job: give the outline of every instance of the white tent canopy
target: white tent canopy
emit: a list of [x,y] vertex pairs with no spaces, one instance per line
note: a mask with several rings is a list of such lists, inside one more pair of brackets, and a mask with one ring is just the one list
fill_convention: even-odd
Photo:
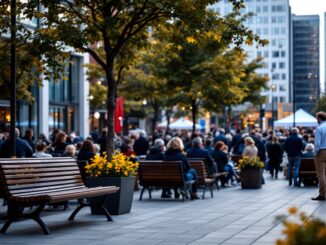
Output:
[[[183,118],[181,118],[177,120],[169,125],[170,130],[171,129],[182,130],[191,130],[193,126],[193,123],[190,121]],[[158,127],[162,128],[166,128],[167,126],[167,122],[163,122],[158,125]],[[202,126],[198,124],[195,124],[196,130],[201,130],[202,128]]]
[[[295,112],[295,124],[296,126],[305,127],[314,127],[318,126],[318,124],[317,119],[308,113],[301,109],[299,109],[299,110]],[[274,127],[292,127],[294,119],[293,114],[289,116],[274,122]]]

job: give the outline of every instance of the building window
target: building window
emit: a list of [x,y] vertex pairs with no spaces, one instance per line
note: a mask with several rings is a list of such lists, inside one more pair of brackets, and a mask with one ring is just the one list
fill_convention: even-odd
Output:
[[260,28],[257,28],[256,30],[256,34],[259,35],[263,34],[262,33]]
[[274,73],[273,75],[272,73],[272,80],[279,80],[280,76],[278,73]]
[[282,75],[282,80],[286,80],[286,74],[284,72]]
[[285,103],[286,101],[286,100],[285,96],[280,96],[280,103]]
[[284,85],[280,85],[279,88],[280,91],[286,91],[286,89]]
[[280,69],[284,69],[285,67],[285,62],[279,62],[279,67]]
[[263,6],[263,12],[266,13],[268,12],[268,6]]
[[286,57],[286,51],[281,51],[281,57]]
[[263,28],[263,33],[264,35],[268,35],[269,33],[269,29],[267,28]]
[[272,99],[273,104],[274,103],[278,103],[278,97],[277,96],[273,96]]
[[279,57],[279,51],[272,51],[272,57],[276,57],[274,58]]
[[267,58],[269,57],[269,51],[264,51],[264,57]]
[[273,62],[272,65],[272,69],[276,69],[277,66],[275,62]]
[[276,39],[272,39],[271,44],[272,42],[272,46],[277,46],[277,40]]
[[276,35],[278,35],[280,32],[279,28],[275,27],[273,29],[272,27],[271,34]]
[[272,12],[285,12],[286,10],[286,9],[285,5],[273,5],[272,8]]

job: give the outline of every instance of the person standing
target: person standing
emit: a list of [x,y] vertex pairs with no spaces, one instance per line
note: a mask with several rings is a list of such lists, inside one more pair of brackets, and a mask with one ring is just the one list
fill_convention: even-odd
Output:
[[273,135],[271,144],[268,145],[267,150],[269,161],[269,168],[272,179],[275,175],[275,179],[279,178],[278,177],[278,173],[280,166],[281,161],[282,163],[282,158],[283,154],[281,146],[279,143],[279,140],[277,136],[274,136]]
[[[291,133],[291,134],[286,140],[284,145],[284,149],[287,154],[289,163],[288,168],[288,174],[289,184],[291,187],[292,183],[293,178],[294,180],[294,186],[299,187],[298,179],[299,175],[299,171],[301,160],[302,151],[304,148],[304,144],[302,139],[298,136],[299,132],[298,128],[294,127],[296,128],[292,128]],[[293,172],[295,174],[292,174],[292,170]]]
[[317,120],[319,124],[320,125],[316,128],[315,137],[315,163],[319,185],[319,195],[316,197],[311,198],[312,200],[317,201],[325,201],[325,191],[326,193],[325,184],[325,174],[326,152],[326,113],[322,112],[318,112],[317,115]]

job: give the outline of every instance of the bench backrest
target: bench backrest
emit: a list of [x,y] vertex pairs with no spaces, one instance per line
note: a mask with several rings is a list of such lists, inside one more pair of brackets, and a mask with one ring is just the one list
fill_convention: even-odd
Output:
[[301,159],[300,170],[298,171],[303,172],[316,172],[315,164],[314,159],[315,158],[303,158]]
[[78,166],[75,159],[71,158],[22,158],[18,159],[0,159],[0,178],[4,196],[6,199],[10,199],[14,194],[35,193],[40,192],[45,190],[49,191],[54,190],[84,186]]
[[208,169],[204,161],[198,160],[192,160],[188,159],[191,166],[191,167],[195,169],[197,174],[198,182],[199,185],[205,185],[205,179],[209,178]]
[[145,186],[171,187],[176,187],[185,186],[185,181],[184,179],[182,163],[173,161],[140,161],[138,173],[139,175],[139,181],[140,185]]

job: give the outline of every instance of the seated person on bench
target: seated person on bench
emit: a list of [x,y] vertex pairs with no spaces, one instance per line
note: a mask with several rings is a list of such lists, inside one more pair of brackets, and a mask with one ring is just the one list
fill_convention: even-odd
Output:
[[[190,166],[186,157],[186,156],[183,151],[184,150],[184,146],[182,140],[178,137],[174,137],[169,141],[167,145],[167,149],[164,155],[164,161],[181,161],[183,166],[184,177],[186,181],[190,181],[193,180],[197,181],[192,185],[192,194],[191,198],[192,200],[196,199],[200,199],[200,198],[197,193],[198,182],[197,179],[197,175],[196,171],[192,168]],[[179,198],[179,193],[176,189],[175,192],[175,198]]]

